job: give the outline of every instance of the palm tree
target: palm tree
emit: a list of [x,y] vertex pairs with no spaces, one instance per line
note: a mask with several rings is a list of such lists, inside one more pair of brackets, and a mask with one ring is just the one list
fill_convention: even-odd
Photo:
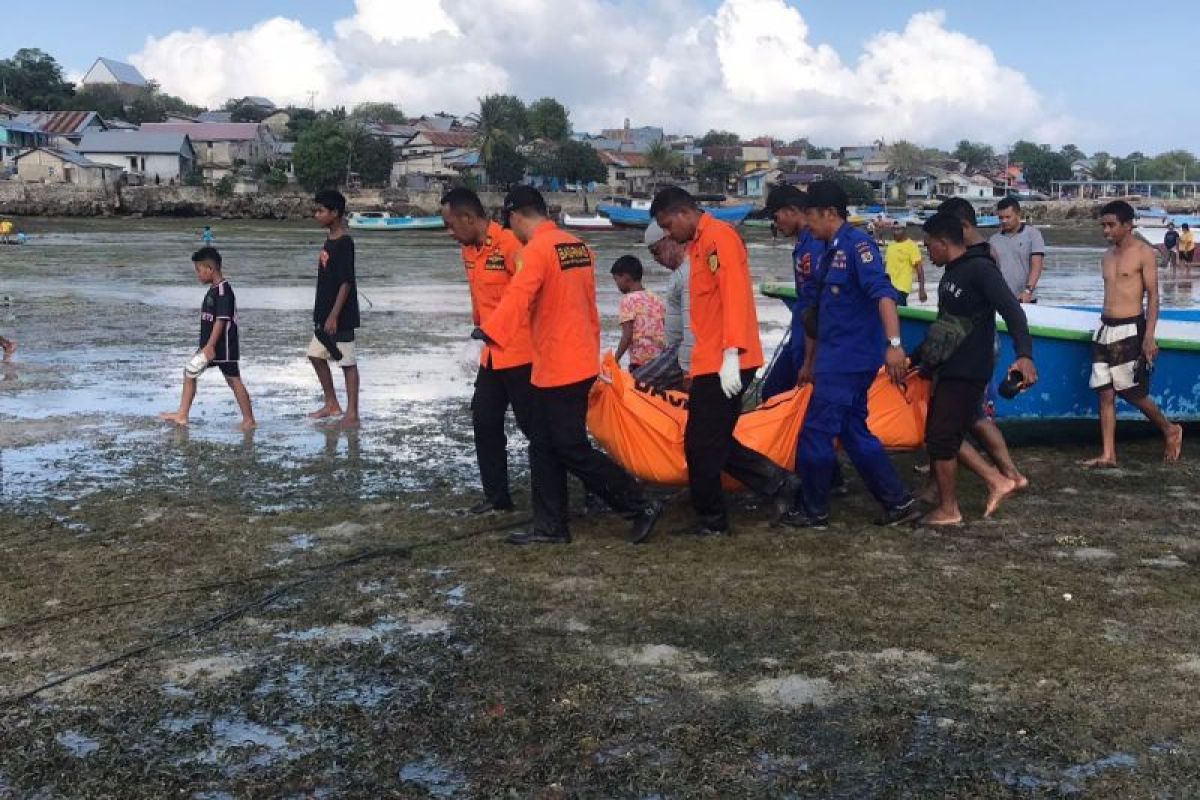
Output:
[[475,125],[476,131],[474,145],[479,151],[481,160],[485,163],[490,161],[499,142],[504,141],[514,146],[519,143],[526,124],[524,104],[516,97],[509,95],[491,95],[479,99],[480,106],[479,111],[468,116],[467,120]]
[[650,169],[653,177],[665,174],[669,175],[677,172],[682,167],[682,155],[672,150],[664,141],[660,140],[651,144],[644,153],[646,166]]

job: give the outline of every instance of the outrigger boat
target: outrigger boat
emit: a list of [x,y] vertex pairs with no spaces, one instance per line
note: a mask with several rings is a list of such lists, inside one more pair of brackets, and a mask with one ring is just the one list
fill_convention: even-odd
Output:
[[[646,228],[650,221],[648,201],[643,208],[638,205],[599,204],[596,211],[610,220],[612,224],[616,226]],[[727,206],[705,206],[704,210],[710,213],[716,218],[733,225],[739,225],[755,208],[751,203]]]
[[406,216],[396,215],[389,212],[369,211],[351,213],[347,218],[347,224],[349,228],[359,230],[407,231],[415,230],[435,230],[445,228],[445,223],[441,216]]
[[[1095,418],[1098,408],[1095,393],[1089,387],[1092,336],[1099,323],[1099,310],[1086,308],[1024,305],[1025,311],[1034,340],[1034,355],[1039,375],[1038,385],[1012,399],[996,402],[996,416],[1005,420],[1062,419]],[[1200,315],[1192,310],[1178,314],[1165,315],[1158,325],[1157,338],[1160,350],[1151,382],[1151,395],[1168,416],[1176,420],[1200,420]],[[900,307],[901,333],[905,348],[910,351],[923,340],[929,326],[937,317],[935,308]],[[994,379],[998,384],[1004,380],[1006,371],[1015,358],[1012,341],[1003,322],[997,320],[1001,343]],[[768,283],[761,287],[763,294],[780,300],[790,307],[796,302],[794,285]],[[1140,419],[1141,413],[1126,403],[1118,403],[1118,417]]]
[[562,227],[570,229],[581,230],[611,230],[615,227],[610,219],[606,217],[598,215],[583,215],[577,216],[563,213],[561,219]]

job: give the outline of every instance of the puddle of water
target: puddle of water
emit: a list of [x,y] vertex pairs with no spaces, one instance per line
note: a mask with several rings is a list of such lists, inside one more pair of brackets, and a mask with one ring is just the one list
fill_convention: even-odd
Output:
[[69,730],[56,734],[55,740],[73,756],[77,758],[85,758],[100,749],[100,744],[95,740],[77,731]]
[[421,760],[408,763],[400,769],[399,778],[401,782],[415,784],[426,790],[432,797],[452,797],[466,790],[468,785],[465,777],[456,771],[445,766],[435,756],[429,756]]

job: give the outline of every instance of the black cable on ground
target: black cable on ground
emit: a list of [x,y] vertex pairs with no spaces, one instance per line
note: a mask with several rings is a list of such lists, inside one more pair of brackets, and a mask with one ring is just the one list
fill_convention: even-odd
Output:
[[[267,605],[294,590],[327,577],[340,570],[366,562],[390,557],[409,558],[414,552],[466,540],[490,533],[497,533],[532,523],[531,517],[457,535],[405,547],[395,547],[370,550],[333,562],[313,568],[314,574],[273,589],[255,600],[241,604],[204,619],[192,625],[166,634],[141,645],[47,682],[20,694],[0,699],[0,709],[22,703],[45,691],[86,675],[98,672],[144,654],[176,640],[217,629],[222,625],[253,610]],[[111,605],[129,604],[119,602]],[[230,581],[230,585],[239,581]]]

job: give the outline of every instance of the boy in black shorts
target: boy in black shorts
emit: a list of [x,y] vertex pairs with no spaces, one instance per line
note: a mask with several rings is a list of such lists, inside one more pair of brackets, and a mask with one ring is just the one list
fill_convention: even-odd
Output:
[[229,282],[223,277],[221,255],[214,247],[203,247],[191,256],[198,281],[210,286],[202,303],[199,344],[200,348],[185,366],[181,402],[177,411],[162,413],[159,418],[178,425],[187,425],[191,406],[196,394],[198,377],[211,366],[218,366],[235,396],[243,417],[239,429],[247,432],[256,426],[249,395],[240,378],[239,362],[239,342],[235,298]]
[[[314,334],[306,352],[319,379],[324,397],[324,406],[308,415],[314,419],[342,416],[341,427],[356,427],[359,421],[359,377],[354,350],[355,330],[360,324],[355,273],[355,253],[353,241],[347,232],[344,222],[346,203],[344,196],[333,189],[319,191],[314,198],[314,219],[329,232],[319,255],[313,318]],[[336,395],[329,365],[330,360],[342,367],[346,385],[347,405],[344,413]]]

